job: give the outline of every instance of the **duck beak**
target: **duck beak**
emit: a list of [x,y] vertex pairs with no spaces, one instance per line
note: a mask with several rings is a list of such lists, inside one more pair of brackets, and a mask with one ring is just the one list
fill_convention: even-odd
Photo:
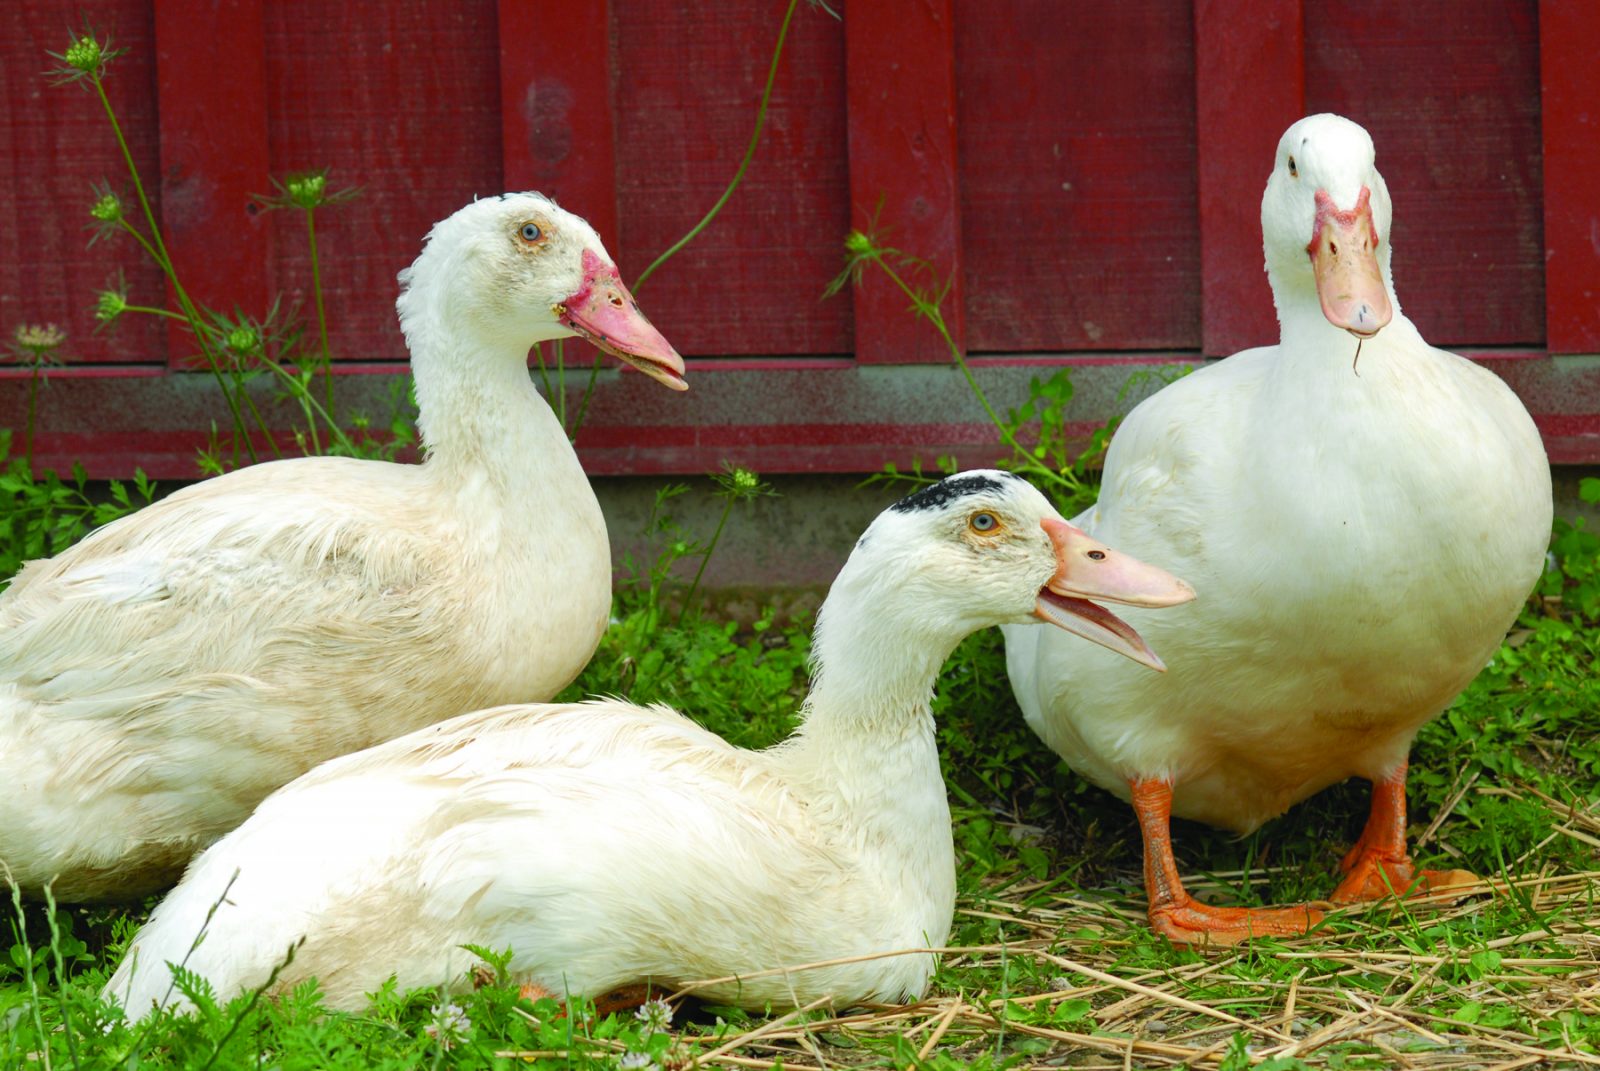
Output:
[[580,289],[554,309],[558,320],[574,333],[674,390],[687,391],[683,359],[641,312],[636,301],[623,283],[615,265],[603,260],[591,250],[585,249],[583,255],[584,278]]
[[1312,240],[1306,248],[1312,262],[1320,305],[1329,322],[1361,339],[1370,338],[1390,322],[1393,311],[1376,256],[1379,240],[1371,213],[1369,189],[1363,186],[1354,209],[1341,212],[1325,189],[1315,192],[1317,208]]
[[1059,518],[1045,518],[1041,523],[1056,550],[1057,570],[1039,594],[1034,614],[1042,620],[1109,649],[1157,671],[1165,672],[1166,666],[1131,626],[1088,599],[1096,599],[1149,608],[1169,607],[1193,600],[1195,592],[1187,583],[1158,568],[1112,550]]

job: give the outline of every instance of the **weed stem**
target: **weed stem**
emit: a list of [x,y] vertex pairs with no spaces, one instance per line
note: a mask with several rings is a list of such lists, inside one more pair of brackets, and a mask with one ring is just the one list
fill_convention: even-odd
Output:
[[783,19],[769,69],[767,80],[759,103],[755,127],[742,160],[732,180],[714,205],[694,227],[675,243],[656,258],[636,279],[632,288],[636,292],[661,265],[688,244],[717,216],[739,186],[759,144],[786,37],[799,0],[790,0]]

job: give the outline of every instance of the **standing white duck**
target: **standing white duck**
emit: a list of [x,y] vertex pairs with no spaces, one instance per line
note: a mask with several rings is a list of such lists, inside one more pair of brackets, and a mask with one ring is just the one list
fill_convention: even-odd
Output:
[[1177,941],[1232,943],[1254,934],[1303,932],[1320,914],[1307,907],[1246,910],[1208,907],[1185,894],[1170,850],[1169,812],[1244,833],[1328,785],[1357,775],[1374,782],[1370,820],[1346,860],[1337,902],[1374,898],[1417,881],[1405,847],[1405,772],[1410,741],[1486,665],[1541,572],[1551,524],[1551,482],[1538,432],[1517,398],[1498,378],[1460,357],[1430,347],[1398,309],[1389,281],[1391,201],[1365,129],[1337,115],[1316,115],[1295,123],[1282,138],[1262,203],[1266,265],[1281,324],[1281,344],[1242,352],[1174,383],[1140,405],[1119,428],[1107,457],[1100,501],[1076,521],[1096,537],[1183,573],[1204,596],[1196,605],[1142,625],[1172,667],[1166,676],[1128,674],[1115,660],[1065,649],[1044,629],[1006,629],[1009,676],[1028,722],[1074,769],[1134,804],[1143,830],[1150,925]]
[[935,957],[909,954],[796,972],[759,973],[834,958],[942,945],[953,917],[955,857],[929,702],[940,667],[963,636],[993,624],[1041,618],[1146,666],[1161,665],[1135,632],[1088,598],[1164,607],[1193,597],[1182,581],[1110,550],[1065,523],[1028,482],[992,470],[956,475],[903,500],[878,517],[857,544],[818,614],[812,687],[796,735],[767,751],[739,750],[670,709],[605,700],[570,706],[514,706],[470,714],[321,766],[268,798],[246,822],[203,854],[136,937],[106,989],[135,1019],[174,997],[169,962],[206,976],[223,1000],[264,983],[291,944],[304,940],[276,988],[316,977],[331,1007],[355,1009],[392,974],[402,989],[467,983],[469,942],[512,951],[509,972],[531,990],[594,996],[643,982],[664,986],[736,974],[744,978],[702,991],[709,999],[751,1007],[805,1003],[826,995],[839,1004],[916,999],[925,989]]
[[598,642],[609,612],[611,561],[602,514],[561,426],[529,381],[525,356],[534,342],[579,334],[674,389],[684,389],[682,359],[639,312],[593,228],[536,193],[476,201],[436,225],[403,281],[397,307],[412,359],[425,461],[417,466],[322,456],[257,465],[195,485],[99,531],[55,558],[28,564],[0,600],[0,874],[34,893],[49,880],[63,901],[131,897],[171,884],[194,853],[242,821],[265,795],[318,763],[485,705],[551,697],[579,673]]

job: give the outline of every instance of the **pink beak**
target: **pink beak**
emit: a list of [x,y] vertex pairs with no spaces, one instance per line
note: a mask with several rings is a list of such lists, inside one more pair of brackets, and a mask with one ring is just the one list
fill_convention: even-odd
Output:
[[1312,261],[1321,308],[1329,322],[1362,339],[1372,337],[1392,320],[1392,307],[1375,254],[1381,237],[1376,232],[1369,202],[1370,189],[1363,187],[1355,207],[1341,212],[1325,189],[1315,192],[1317,209],[1313,237],[1306,249]]
[[683,359],[641,312],[636,301],[623,283],[615,265],[604,261],[591,250],[584,249],[582,262],[584,273],[582,287],[555,310],[561,323],[574,333],[674,390],[688,390]]
[[1165,571],[1114,551],[1059,518],[1045,518],[1041,523],[1056,550],[1057,570],[1040,592],[1035,613],[1041,619],[1161,672],[1167,667],[1131,626],[1088,599],[1094,598],[1148,608],[1168,607],[1190,601],[1196,596],[1192,587]]

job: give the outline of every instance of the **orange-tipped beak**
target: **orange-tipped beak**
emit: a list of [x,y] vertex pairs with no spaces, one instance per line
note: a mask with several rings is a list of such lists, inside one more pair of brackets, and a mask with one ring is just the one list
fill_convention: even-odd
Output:
[[1131,626],[1088,599],[1098,599],[1149,608],[1169,607],[1192,600],[1196,594],[1188,584],[1165,571],[1114,551],[1059,518],[1045,518],[1041,523],[1056,550],[1057,570],[1040,592],[1035,613],[1041,619],[1158,671],[1165,671],[1165,665]]
[[674,390],[687,390],[683,359],[641,312],[636,301],[621,280],[617,268],[586,248],[583,254],[584,279],[579,290],[555,309],[560,322],[574,333]]
[[1370,207],[1370,190],[1364,186],[1353,210],[1340,211],[1327,191],[1317,190],[1313,238],[1306,248],[1312,262],[1321,309],[1330,323],[1360,338],[1370,338],[1392,320],[1392,307],[1376,256],[1379,241]]

